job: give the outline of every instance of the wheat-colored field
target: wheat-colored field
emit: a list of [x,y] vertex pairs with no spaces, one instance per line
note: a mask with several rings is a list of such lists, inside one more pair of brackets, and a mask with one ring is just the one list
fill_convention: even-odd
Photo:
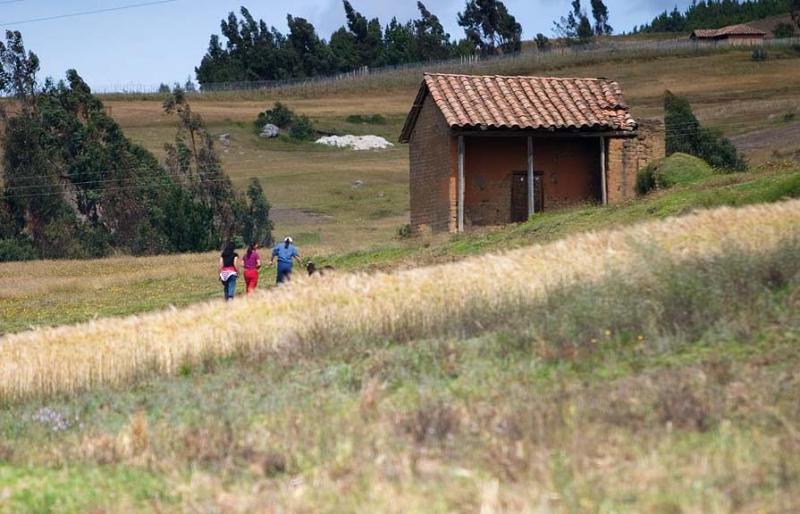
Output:
[[[309,347],[342,344],[365,339],[406,340],[438,334],[461,333],[488,326],[509,313],[522,313],[530,304],[543,301],[549,290],[574,284],[594,283],[632,268],[637,261],[656,258],[674,261],[709,258],[731,252],[755,253],[771,251],[800,234],[800,201],[792,201],[773,205],[709,211],[617,231],[579,235],[557,243],[518,250],[498,255],[486,255],[451,264],[370,276],[344,274],[316,280],[303,280],[245,301],[229,304],[211,303],[124,319],[99,320],[71,327],[54,328],[7,336],[0,341],[0,398],[6,401],[80,391],[97,385],[119,385],[152,373],[172,374],[185,365],[238,354],[252,356]],[[641,281],[647,277],[629,277]]]

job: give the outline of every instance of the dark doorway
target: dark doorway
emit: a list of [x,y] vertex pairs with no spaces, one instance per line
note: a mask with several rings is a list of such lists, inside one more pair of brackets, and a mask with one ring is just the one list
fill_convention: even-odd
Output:
[[[528,220],[528,180],[526,172],[517,172],[513,174],[511,192],[511,222],[523,222]],[[544,208],[544,198],[542,172],[534,172],[534,203],[536,212],[541,212]]]

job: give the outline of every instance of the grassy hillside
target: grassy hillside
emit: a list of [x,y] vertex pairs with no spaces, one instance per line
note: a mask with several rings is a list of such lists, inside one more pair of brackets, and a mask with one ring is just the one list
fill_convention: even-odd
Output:
[[[44,399],[7,405],[0,415],[0,472],[6,505],[14,512],[134,511],[451,512],[455,511],[668,512],[794,511],[798,506],[797,373],[800,333],[797,245],[800,205],[795,201],[777,205],[713,211],[610,233],[584,235],[549,245],[432,268],[364,277],[343,276],[292,285],[283,291],[231,306],[212,305],[121,322],[107,321],[7,338],[0,350],[0,385],[5,400],[30,394]],[[122,390],[103,386],[133,379],[138,385]],[[59,394],[86,386],[93,391],[66,396]]]
[[[357,249],[364,241],[342,241],[343,247],[318,241],[300,246],[305,256],[343,271],[383,271],[455,260],[469,255],[551,241],[580,232],[620,227],[638,222],[686,214],[696,209],[727,205],[739,206],[800,197],[800,170],[791,165],[766,167],[747,173],[714,176],[700,182],[672,188],[626,204],[605,207],[587,206],[539,214],[529,222],[500,229],[489,229],[456,236],[443,235],[427,239],[393,240],[389,243]],[[90,262],[78,261],[52,261],[0,264],[0,296],[4,307],[0,312],[0,332],[15,332],[37,326],[79,322],[98,317],[123,315],[188,304],[220,296],[220,289],[216,276],[216,254],[196,254],[140,258],[119,257]],[[274,270],[267,270],[264,285],[272,281]]]
[[[335,83],[313,90],[293,89],[277,92],[259,91],[194,97],[194,109],[203,115],[215,135],[231,133],[231,145],[222,150],[225,169],[241,187],[252,177],[259,177],[276,210],[277,232],[297,234],[304,243],[319,242],[329,247],[358,245],[362,247],[389,242],[408,216],[408,150],[403,144],[386,151],[360,153],[318,147],[314,145],[261,141],[250,128],[258,113],[281,99],[298,112],[309,115],[320,128],[328,132],[381,135],[396,143],[405,117],[413,101],[421,77],[419,69],[397,78],[367,78],[359,82]],[[783,131],[800,124],[791,114],[800,108],[800,53],[793,50],[771,51],[767,62],[753,62],[747,50],[656,57],[623,56],[575,64],[568,59],[544,65],[516,59],[479,70],[483,73],[538,74],[561,76],[602,76],[619,80],[636,117],[663,116],[662,96],[665,89],[689,98],[703,123],[727,134],[744,136],[756,129],[776,129],[753,146],[746,138],[741,142],[756,165],[772,157],[775,151],[790,159],[800,147],[797,137]],[[129,136],[161,155],[164,142],[174,137],[174,120],[162,114],[159,98],[149,97],[137,100],[108,98],[106,104]],[[387,118],[387,124],[377,125],[347,123],[347,116],[380,114]],[[365,182],[362,188],[352,187],[357,180]]]
[[[0,513],[145,512],[436,512],[703,513],[800,511],[800,411],[798,404],[800,353],[800,170],[794,113],[800,104],[800,53],[771,51],[769,60],[755,64],[746,50],[667,57],[629,56],[565,65],[508,61],[484,72],[613,77],[621,81],[636,116],[658,116],[664,88],[689,97],[703,123],[733,135],[757,165],[748,173],[717,174],[685,156],[672,157],[661,170],[674,185],[632,202],[608,207],[585,206],[539,214],[526,223],[451,235],[398,239],[397,228],[407,222],[407,148],[361,153],[258,138],[250,125],[257,113],[279,98],[329,132],[383,135],[395,142],[419,78],[414,73],[319,88],[200,97],[195,104],[216,135],[230,133],[231,144],[221,148],[225,166],[238,186],[257,176],[273,204],[278,236],[294,234],[306,255],[339,271],[226,305],[221,302],[214,254],[0,264]],[[116,98],[107,105],[129,135],[159,153],[176,129],[155,98]],[[385,124],[349,124],[352,114],[385,116]]]

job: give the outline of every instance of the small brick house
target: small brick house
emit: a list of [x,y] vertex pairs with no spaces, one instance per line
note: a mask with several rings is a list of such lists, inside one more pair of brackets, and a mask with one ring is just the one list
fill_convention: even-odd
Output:
[[725,44],[733,46],[757,46],[763,44],[767,33],[745,24],[740,24],[725,27],[718,29],[697,29],[693,31],[690,37],[692,40],[702,42],[710,42],[716,44]]
[[410,145],[410,195],[411,227],[418,231],[462,231],[468,226],[495,225],[527,220],[532,214],[564,206],[586,203],[617,203],[635,196],[636,175],[640,169],[665,155],[663,122],[656,120],[638,123],[631,116],[618,83],[604,79],[584,79],[426,74],[399,140]]

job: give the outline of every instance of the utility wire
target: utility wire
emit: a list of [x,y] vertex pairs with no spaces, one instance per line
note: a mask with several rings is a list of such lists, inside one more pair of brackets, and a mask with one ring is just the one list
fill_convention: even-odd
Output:
[[[0,26],[13,26],[53,20],[97,14],[131,9],[149,6],[158,5],[176,2],[178,0],[159,0],[115,7],[69,13],[44,17],[26,19],[8,22],[0,22]],[[1,3],[13,3],[24,0],[7,0]]]
[[[702,121],[698,124],[691,122],[672,125],[663,131],[667,135],[677,136],[695,133],[695,129],[703,130],[723,127],[728,128],[751,128],[751,123],[744,121],[715,125],[704,125]],[[236,165],[260,163],[265,163],[274,168],[274,165],[295,161],[294,157],[280,157],[282,158],[256,159],[248,159],[236,161]],[[87,173],[110,173],[114,171],[146,171],[153,168],[146,166],[140,167],[118,167],[111,170],[87,170]],[[245,176],[238,175],[230,177],[235,180],[243,178],[264,178],[292,176],[290,174]],[[40,178],[41,174],[22,176],[13,176],[14,181],[21,181]],[[376,153],[375,158],[365,158],[360,162],[384,161],[385,155]],[[106,182],[120,179],[101,179],[82,182],[75,182],[74,185]],[[752,132],[773,129],[780,129],[782,126],[768,126],[756,129]],[[265,168],[238,168],[237,171],[257,171]],[[38,187],[38,185],[11,186],[7,189]],[[220,163],[223,168],[231,165],[226,165],[223,159]],[[728,136],[723,136],[729,138],[742,134],[735,134]],[[79,176],[82,171],[74,174]],[[300,172],[301,175],[309,172]]]

